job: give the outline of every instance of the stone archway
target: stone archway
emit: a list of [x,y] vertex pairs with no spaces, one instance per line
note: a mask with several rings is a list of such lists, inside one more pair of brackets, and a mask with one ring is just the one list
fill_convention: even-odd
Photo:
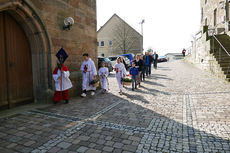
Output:
[[50,42],[45,26],[42,21],[41,19],[33,8],[31,4],[29,4],[29,1],[21,0],[3,0],[0,4],[0,12],[4,11],[8,13],[17,21],[24,31],[29,41],[32,59],[32,63],[33,85],[33,90],[34,98],[35,102],[42,101],[46,101],[47,99],[46,93],[48,88],[52,89],[52,81],[51,58],[51,49]]

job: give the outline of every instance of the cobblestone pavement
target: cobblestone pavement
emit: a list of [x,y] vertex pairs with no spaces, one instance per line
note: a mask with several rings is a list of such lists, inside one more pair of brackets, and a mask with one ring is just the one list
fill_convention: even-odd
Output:
[[79,98],[72,99],[68,105],[60,104],[40,109],[36,109],[28,111],[6,118],[0,120],[0,153],[27,152],[72,153],[77,152],[96,153],[105,152],[124,153],[135,152],[139,153],[156,152],[222,152],[230,153],[230,85],[221,80],[182,61],[163,63],[159,64],[158,70],[153,70],[151,77],[147,78],[140,89],[132,91],[130,87],[125,87],[123,96],[118,94],[118,88],[113,74],[110,75],[110,92],[106,94],[102,94],[99,90],[94,97],[90,96],[84,99]]

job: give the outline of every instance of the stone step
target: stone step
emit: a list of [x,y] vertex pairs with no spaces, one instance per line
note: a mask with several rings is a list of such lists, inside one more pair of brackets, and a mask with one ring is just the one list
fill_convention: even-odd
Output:
[[220,57],[215,57],[215,58],[218,62],[219,63],[229,63],[230,62],[230,58],[221,57],[219,58]]
[[226,78],[230,78],[230,74],[225,74]]
[[221,53],[212,53],[215,57],[219,57],[219,56],[223,57],[227,57],[230,58],[230,57],[227,53],[223,52]]
[[[219,55],[224,56],[229,56],[226,52],[222,51],[220,52],[215,52],[212,54],[219,56]],[[212,52],[211,51],[211,53],[212,53]],[[229,54],[230,54],[230,53],[229,52]]]
[[[222,50],[222,48],[219,43],[215,43],[214,46],[214,50],[219,50],[220,47]],[[222,43],[222,44],[227,51],[230,51],[230,45],[228,44],[226,44]],[[211,45],[211,49],[213,49],[213,45]]]
[[[220,53],[217,49],[216,51],[215,49],[214,54],[217,55],[222,54],[220,55],[224,54],[222,55],[228,55],[225,51],[221,50]],[[213,53],[212,51],[209,52]],[[230,55],[230,52],[229,53]]]
[[225,60],[221,59],[223,60],[216,59],[218,63],[218,64],[223,65],[229,65],[230,61],[230,60]]
[[217,59],[226,60],[230,60],[230,57],[228,56],[219,56],[215,55],[213,56]]
[[228,63],[219,63],[221,68],[228,67],[230,64]]
[[[222,47],[219,46],[221,45],[217,45],[214,47],[214,51],[219,51],[220,50],[224,51]],[[230,46],[227,46],[223,45],[225,49],[229,52],[230,52]],[[211,46],[210,50],[213,51],[213,47]]]
[[219,64],[229,64],[230,62],[229,58],[228,60],[224,59],[220,59],[218,58],[216,59]]
[[221,67],[222,71],[224,71],[225,74],[230,73],[230,67]]
[[222,34],[224,35],[218,35],[216,36],[219,41],[224,45],[226,46],[230,46],[230,37],[226,34]]
[[[228,56],[228,55],[225,51],[215,39],[214,43],[214,45],[211,37],[211,48],[210,53],[212,53],[214,57],[215,57],[219,64],[221,69],[224,73],[226,77],[226,81],[229,81],[230,83],[230,73],[229,69],[230,71],[229,65],[230,67],[230,56]],[[230,52],[230,37],[228,35],[224,34],[222,35],[218,35],[216,36],[221,43],[227,51],[229,54]]]
[[224,76],[225,74],[227,76],[228,74],[230,79],[230,72],[224,72]]
[[230,58],[224,58],[220,57],[222,58],[216,57],[215,57],[218,62],[221,63],[229,63],[230,62]]

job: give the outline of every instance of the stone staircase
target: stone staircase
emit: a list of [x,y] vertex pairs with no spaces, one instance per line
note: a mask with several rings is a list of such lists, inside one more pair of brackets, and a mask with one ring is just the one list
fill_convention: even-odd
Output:
[[[227,53],[223,50],[219,43],[214,39],[214,43],[213,44],[213,39],[212,37],[210,38],[211,44],[211,55],[212,53],[218,63],[224,74],[226,78],[226,80],[230,82],[230,58]],[[228,52],[229,54],[230,52],[230,37],[228,35],[224,34],[222,35],[216,35],[217,38],[225,48]],[[214,52],[213,50],[214,48]]]

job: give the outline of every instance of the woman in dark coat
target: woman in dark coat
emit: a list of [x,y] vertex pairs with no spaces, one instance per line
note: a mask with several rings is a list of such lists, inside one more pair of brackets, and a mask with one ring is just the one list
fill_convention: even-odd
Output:
[[144,81],[145,79],[145,63],[143,59],[143,55],[140,55],[139,64],[140,78],[141,81]]
[[135,62],[137,69],[138,67],[138,73],[139,71],[137,78],[137,83],[139,86],[140,88],[140,84],[142,80],[142,76],[143,64],[143,60],[140,59],[141,56],[140,55],[136,55],[136,59]]
[[127,72],[127,65],[123,57],[121,56],[120,55],[121,61],[121,63],[123,63],[125,67],[125,68]]

